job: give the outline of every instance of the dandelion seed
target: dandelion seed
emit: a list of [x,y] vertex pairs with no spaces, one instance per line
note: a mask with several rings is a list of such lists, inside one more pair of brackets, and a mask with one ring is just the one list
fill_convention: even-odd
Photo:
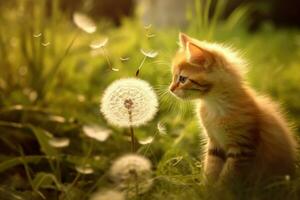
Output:
[[43,33],[36,33],[38,34],[33,34],[33,37],[37,38],[43,35],[41,34]]
[[290,175],[285,175],[284,179],[287,181],[290,181]]
[[110,124],[122,127],[129,127],[134,126],[136,127],[145,124],[151,120],[155,115],[157,111],[158,107],[158,102],[157,97],[154,91],[150,85],[145,81],[140,79],[134,78],[124,78],[126,79],[121,79],[114,82],[106,89],[103,95],[101,102],[101,111],[106,119]]
[[47,43],[42,43],[41,42],[42,46],[46,47],[50,45],[50,42],[45,42]]
[[20,66],[18,71],[20,76],[25,76],[27,74],[28,70],[29,69],[25,66],[21,66],[21,68]]
[[158,54],[158,52],[156,51],[151,50],[147,51],[143,49],[140,49],[141,53],[145,56],[151,58],[155,58]]
[[77,27],[84,31],[88,33],[94,33],[96,30],[96,26],[92,19],[91,19],[87,16],[81,13],[75,13],[73,16],[73,20]]
[[83,129],[84,133],[89,137],[97,140],[101,142],[106,141],[109,136],[111,135],[112,131],[108,129],[106,129],[102,127],[94,125],[90,126],[84,126]]
[[112,179],[117,185],[117,187],[121,189],[126,191],[128,196],[132,197],[136,194],[140,194],[144,193],[149,190],[153,182],[152,177],[152,169],[151,171],[152,166],[150,161],[146,158],[142,156],[134,154],[130,154],[121,157],[114,161],[110,170],[110,175]]
[[160,134],[166,134],[167,133],[165,124],[164,123],[160,121],[160,122],[157,123],[157,128]]
[[150,136],[144,139],[140,140],[139,139],[139,143],[143,145],[149,144],[153,142],[154,138],[155,137]]
[[123,61],[127,61],[131,58],[127,57],[123,58],[124,57],[120,57],[120,60]]
[[151,38],[157,36],[154,34],[146,34],[146,37]]
[[75,167],[76,171],[82,174],[90,174],[94,173],[93,167],[92,169],[89,164],[87,164],[83,166],[77,166]]
[[102,158],[100,156],[94,156],[94,160],[98,161]]
[[58,138],[54,137],[49,140],[49,144],[53,147],[58,148],[63,148],[69,146],[70,142],[69,138]]
[[118,72],[120,70],[117,68],[113,68],[115,67],[111,68],[112,70],[113,71]]
[[88,200],[125,200],[125,196],[124,193],[121,192],[116,190],[106,190],[102,191],[99,191],[91,195],[90,199]]
[[66,118],[65,118],[61,116],[55,115],[51,115],[50,117],[49,115],[49,119],[53,121],[61,123],[65,123],[66,122]]
[[77,96],[77,100],[80,102],[85,102],[86,101],[86,97],[84,95],[80,94],[78,95]]
[[145,62],[147,57],[152,58],[156,57],[158,54],[158,52],[152,51],[146,51],[142,49],[140,49],[141,53],[145,56],[144,57],[142,61],[137,70],[135,75],[136,75],[137,78],[139,74],[142,67]]
[[104,38],[104,39],[99,41],[95,41],[90,44],[90,47],[93,49],[97,49],[105,47],[108,42],[108,38]]
[[29,94],[29,99],[32,103],[33,102],[37,99],[38,95],[39,94],[35,91],[31,91]]
[[152,24],[147,24],[149,25],[145,25],[144,28],[146,29],[150,29],[152,26]]

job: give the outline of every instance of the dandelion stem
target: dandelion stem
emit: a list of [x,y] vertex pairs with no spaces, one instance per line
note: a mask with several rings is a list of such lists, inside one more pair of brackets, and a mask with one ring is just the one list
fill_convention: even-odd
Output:
[[131,140],[131,151],[134,152],[136,151],[135,138],[134,134],[134,130],[132,126],[130,126],[130,130]]
[[145,62],[147,57],[148,56],[144,56],[144,57],[140,65],[139,66],[137,71],[136,72],[136,77],[138,77],[140,70]]
[[107,62],[107,64],[108,64],[110,69],[112,70],[112,63],[111,62],[108,54],[104,47],[101,48],[104,56]]

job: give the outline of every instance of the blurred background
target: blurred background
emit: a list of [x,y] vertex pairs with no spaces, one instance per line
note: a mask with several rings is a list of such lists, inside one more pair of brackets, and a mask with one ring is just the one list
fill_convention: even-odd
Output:
[[[249,63],[247,79],[258,92],[268,95],[280,103],[295,131],[299,136],[300,128],[300,1],[294,0],[158,0],[0,0],[0,178],[0,197],[16,199],[15,194],[22,199],[64,199],[66,194],[72,194],[69,199],[85,199],[98,188],[107,187],[112,183],[105,176],[113,159],[130,151],[129,131],[108,125],[99,110],[101,96],[106,87],[113,81],[121,78],[134,76],[138,67],[144,62],[139,77],[151,83],[158,95],[160,103],[159,113],[152,122],[135,130],[139,146],[138,152],[151,160],[155,169],[154,176],[158,177],[156,183],[149,192],[140,196],[141,199],[162,199],[166,194],[169,199],[180,199],[185,198],[198,199],[203,196],[203,190],[199,190],[197,176],[201,172],[200,161],[201,144],[199,142],[201,135],[197,120],[194,116],[192,104],[178,101],[165,92],[171,79],[170,68],[171,59],[177,49],[178,35],[180,31],[202,40],[224,43],[237,49]],[[145,52],[159,53],[152,57]]]

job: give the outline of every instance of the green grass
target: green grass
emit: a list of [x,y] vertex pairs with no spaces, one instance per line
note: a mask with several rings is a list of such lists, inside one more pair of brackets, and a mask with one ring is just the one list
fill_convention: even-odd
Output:
[[[78,29],[73,22],[57,9],[57,0],[53,5],[53,12],[49,19],[45,15],[43,1],[29,9],[27,4],[21,5],[13,11],[3,8],[0,20],[0,139],[3,151],[0,155],[0,196],[6,196],[13,199],[15,194],[25,199],[74,199],[85,199],[98,188],[115,188],[109,180],[107,172],[114,159],[131,151],[127,130],[109,126],[105,121],[99,111],[99,102],[104,89],[114,80],[124,77],[135,76],[136,71],[143,59],[140,49],[152,49],[160,53],[155,59],[147,59],[138,76],[150,82],[159,95],[160,107],[156,118],[150,123],[136,130],[136,137],[141,140],[150,136],[154,136],[154,141],[147,145],[140,145],[138,153],[147,157],[152,161],[154,168],[154,184],[151,190],[137,198],[147,200],[174,199],[218,199],[216,194],[202,184],[200,159],[201,145],[201,132],[197,120],[192,111],[194,106],[179,101],[164,93],[171,79],[170,70],[171,59],[177,48],[178,29],[157,30],[152,26],[149,31],[156,37],[147,38],[147,30],[135,19],[124,19],[122,26],[116,28],[102,22],[97,22],[98,30],[93,34],[87,34]],[[227,20],[221,22],[218,18],[224,6],[220,1],[213,18],[209,20],[207,16],[210,5],[203,6],[204,11],[196,10],[197,20],[191,19],[190,26],[184,31],[197,38],[231,45],[240,50],[242,55],[249,63],[249,71],[247,78],[254,89],[271,96],[282,104],[291,122],[295,124],[297,134],[300,129],[300,90],[299,86],[300,44],[299,30],[279,30],[266,23],[258,32],[251,33],[246,30],[248,6],[242,7],[234,11]],[[268,187],[246,193],[250,200],[256,196],[271,199],[298,199],[300,179],[275,183]],[[108,36],[110,42],[105,46],[113,66],[119,68],[119,72],[111,72],[104,56],[100,54],[93,55],[89,47],[91,41]],[[83,132],[83,126],[95,124],[112,130],[113,134],[103,143],[87,137]],[[70,139],[70,145],[62,149],[54,148],[48,144],[49,133],[57,137],[66,137]],[[86,175],[78,173],[74,168],[89,163],[94,170],[93,174]],[[160,134],[157,128],[157,123],[164,123],[167,134]],[[223,199],[232,199],[231,193],[222,191]],[[120,57],[129,57],[129,61],[121,61]],[[245,199],[245,194],[239,194],[241,199]],[[41,33],[40,37],[32,36]]]

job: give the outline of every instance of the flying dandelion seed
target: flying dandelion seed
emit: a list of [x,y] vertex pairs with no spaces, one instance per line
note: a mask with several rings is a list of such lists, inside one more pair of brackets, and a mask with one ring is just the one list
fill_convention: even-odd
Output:
[[[112,66],[112,65],[109,55],[106,50],[105,47],[106,46],[108,42],[108,38],[105,38],[99,41],[95,41],[90,44],[90,47],[94,50],[100,49],[102,53],[102,54],[105,58],[107,63],[108,64],[110,69],[113,71],[117,72],[120,70],[117,68]],[[94,52],[94,54],[97,53],[99,52]]]
[[153,182],[152,177],[152,166],[150,161],[146,158],[142,156],[134,154],[130,154],[121,157],[114,161],[110,170],[110,175],[112,179],[117,185],[121,190],[125,190],[128,196],[131,197],[135,195],[144,193],[149,190]]
[[110,69],[113,71],[118,72],[120,70],[118,68],[114,68],[114,67]]
[[108,38],[104,38],[103,40],[97,41],[93,41],[90,45],[91,48],[94,49],[104,48],[108,42]]
[[158,52],[152,50],[148,51],[147,51],[143,49],[140,50],[143,55],[150,58],[155,58],[158,54]]
[[50,117],[49,115],[49,120],[54,121],[60,123],[65,123],[67,121],[66,118],[65,118],[61,116],[55,115],[51,115]]
[[155,58],[158,54],[158,52],[151,50],[152,51],[147,51],[143,49],[140,49],[141,53],[145,56],[144,57],[142,61],[137,70],[135,75],[136,75],[137,78],[142,67],[145,62],[147,57],[150,58]]
[[91,195],[90,199],[88,200],[125,200],[125,196],[124,193],[121,192],[116,190],[101,190],[103,191],[99,191]]
[[33,37],[37,38],[43,35],[41,34],[43,33],[36,33],[38,34],[33,34]]
[[158,102],[157,97],[154,91],[150,85],[145,81],[140,79],[134,78],[124,78],[126,79],[121,79],[114,82],[106,89],[103,95],[101,102],[101,111],[106,119],[110,124],[122,127],[130,127],[132,126],[137,127],[145,124],[151,120],[155,115],[157,111],[158,107]]
[[70,139],[68,138],[58,138],[54,137],[49,140],[49,144],[53,147],[58,148],[63,148],[69,146],[70,142]]
[[111,135],[112,131],[108,129],[106,129],[102,127],[94,125],[90,126],[84,126],[83,129],[84,133],[89,137],[97,140],[101,142],[106,141],[110,135]]
[[95,24],[92,19],[91,19],[87,16],[81,13],[74,13],[73,18],[73,20],[77,27],[84,31],[88,33],[93,33],[95,32],[97,28]]
[[45,42],[47,43],[42,43],[41,42],[42,46],[46,47],[50,45],[50,42]]
[[144,139],[140,140],[139,139],[139,143],[143,145],[149,144],[153,142],[154,138],[155,137],[150,136]]
[[123,57],[125,58],[121,57],[120,56],[120,60],[123,61],[127,61],[131,58],[127,57]]
[[167,133],[165,124],[164,123],[160,121],[160,122],[157,123],[157,128],[160,134],[164,134],[163,135]]
[[77,166],[75,167],[76,171],[82,174],[90,174],[94,173],[93,167],[92,169],[91,166],[88,164],[87,164],[83,166]]
[[152,24],[147,24],[149,25],[145,25],[144,28],[146,29],[150,29],[152,26]]
[[151,38],[156,36],[156,35],[152,33],[150,34],[146,34],[146,37]]

